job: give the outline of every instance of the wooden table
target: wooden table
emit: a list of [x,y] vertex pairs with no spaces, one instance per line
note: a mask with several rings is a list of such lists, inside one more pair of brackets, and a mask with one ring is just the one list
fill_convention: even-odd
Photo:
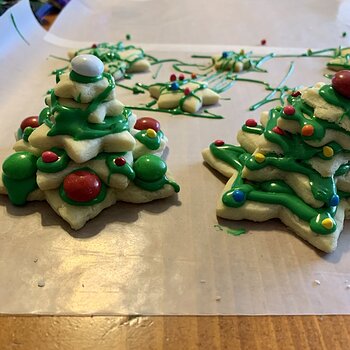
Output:
[[[218,349],[281,349],[285,350],[292,349],[314,350],[331,349],[350,349],[350,316],[154,316],[150,317],[140,316],[85,316],[81,317],[53,316],[9,316],[0,316],[0,350],[15,349],[22,350],[44,350],[57,349],[61,350],[110,349],[156,349],[182,350],[207,349],[213,350]],[[49,28],[56,16],[51,14],[45,27]]]
[[94,317],[2,316],[0,320],[0,349],[5,350],[9,349],[28,350],[34,349],[41,350],[60,349],[58,350],[107,349],[167,349],[171,350],[218,349],[284,349],[316,349],[349,349],[350,343],[350,316],[259,316],[255,317],[243,316],[194,316],[112,317],[98,316]]

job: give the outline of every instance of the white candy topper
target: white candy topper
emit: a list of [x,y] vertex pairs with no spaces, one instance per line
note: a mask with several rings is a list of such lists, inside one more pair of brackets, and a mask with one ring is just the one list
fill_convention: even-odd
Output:
[[104,69],[104,65],[102,61],[97,57],[93,55],[87,54],[82,54],[84,55],[79,55],[73,58],[71,62],[72,68],[74,72],[80,75],[88,77],[94,77],[99,76],[103,73]]

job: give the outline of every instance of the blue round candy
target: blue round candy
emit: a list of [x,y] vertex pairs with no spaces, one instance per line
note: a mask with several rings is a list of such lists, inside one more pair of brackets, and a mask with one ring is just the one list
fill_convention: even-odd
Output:
[[227,58],[228,56],[228,52],[226,51],[225,50],[222,54],[222,58]]
[[243,191],[239,190],[234,190],[233,193],[233,199],[237,202],[243,202],[245,199],[245,193]]
[[171,90],[175,91],[179,89],[179,84],[177,82],[173,82],[171,85]]
[[331,199],[330,202],[330,206],[336,206],[338,205],[340,200],[338,195],[336,194],[334,194]]

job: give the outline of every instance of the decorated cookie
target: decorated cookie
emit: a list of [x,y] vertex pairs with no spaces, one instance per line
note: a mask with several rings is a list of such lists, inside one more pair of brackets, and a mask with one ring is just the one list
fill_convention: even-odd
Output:
[[203,150],[203,156],[207,163],[230,178],[218,202],[217,215],[221,217],[234,220],[247,219],[254,221],[264,221],[277,217],[298,235],[319,249],[329,253],[336,248],[339,235],[342,229],[345,216],[349,214],[350,180],[349,171],[350,149],[349,128],[346,120],[350,110],[350,98],[347,94],[350,88],[347,78],[348,72],[338,72],[330,84],[317,84],[313,87],[291,93],[285,106],[278,106],[262,114],[261,124],[252,119],[247,120],[238,134],[239,146],[228,144],[221,140],[214,141],[207,150]]
[[248,55],[242,49],[240,52],[228,51],[224,51],[221,55],[213,56],[212,60],[216,70],[221,71],[227,71],[240,72],[244,70],[247,70],[253,66],[253,63]]
[[345,70],[350,69],[350,48],[344,48],[339,50],[335,56],[327,63],[327,67],[335,71]]
[[160,109],[174,109],[178,108],[181,110],[191,113],[195,113],[203,106],[216,104],[219,100],[220,96],[215,92],[209,88],[207,83],[198,81],[195,79],[186,79],[182,73],[177,77],[174,73],[170,77],[170,81],[165,83],[157,83],[152,85],[148,88],[151,96],[155,98]]
[[27,201],[46,199],[53,209],[75,229],[79,229],[104,209],[120,201],[135,203],[143,203],[170,196],[179,191],[179,187],[169,176],[166,163],[161,157],[168,140],[161,130],[158,120],[147,117],[137,119],[135,115],[115,98],[115,79],[108,73],[104,72],[103,63],[94,55],[79,55],[72,59],[72,71],[61,76],[57,84],[46,101],[47,105],[39,115],[26,118],[22,121],[14,148],[16,152],[8,157],[3,164],[0,185],[0,192],[8,195],[11,202],[16,205],[24,205]]
[[94,55],[102,61],[104,65],[104,70],[112,75],[117,80],[118,80],[124,77],[125,73],[143,72],[149,70],[150,64],[145,55],[142,49],[135,47],[131,45],[125,46],[121,41],[116,44],[106,43],[94,44],[89,48],[85,48],[74,52],[70,52],[69,56],[71,60],[76,56],[86,54]]

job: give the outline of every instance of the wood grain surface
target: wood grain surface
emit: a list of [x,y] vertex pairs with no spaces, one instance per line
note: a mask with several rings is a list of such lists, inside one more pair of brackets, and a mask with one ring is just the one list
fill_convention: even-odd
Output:
[[90,349],[129,349],[190,349],[264,349],[313,349],[317,350],[330,349],[350,349],[350,316],[196,316],[158,316],[148,317],[140,316],[124,317],[120,316],[110,317],[103,316],[89,317],[29,316],[1,316],[0,321],[0,349],[41,350],[57,349],[61,350]]

